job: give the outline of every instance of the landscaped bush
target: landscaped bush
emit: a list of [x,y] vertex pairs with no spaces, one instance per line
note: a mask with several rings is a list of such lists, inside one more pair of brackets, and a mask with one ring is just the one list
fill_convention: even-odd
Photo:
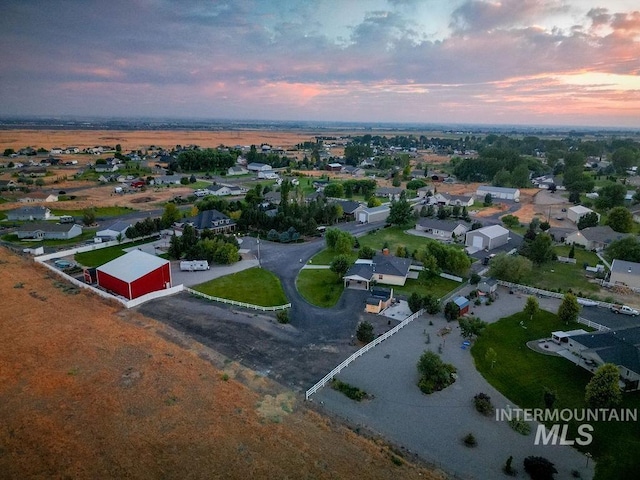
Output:
[[444,363],[438,355],[430,351],[425,351],[420,358],[417,367],[420,374],[420,379],[418,385],[422,392],[428,394],[441,390],[452,384],[455,380],[456,369],[453,365]]
[[463,443],[468,447],[473,447],[477,446],[477,441],[475,437],[472,433],[468,433],[463,439]]
[[276,317],[279,323],[284,324],[288,324],[290,320],[289,317],[288,310],[281,310],[276,313]]
[[368,343],[374,340],[375,337],[373,325],[369,321],[364,321],[360,323],[359,322],[356,333],[356,336],[358,340],[364,343]]
[[489,416],[493,414],[494,408],[492,404],[489,396],[483,393],[480,393],[474,396],[474,405],[477,411],[485,416]]
[[336,390],[341,392],[349,398],[357,401],[361,401],[363,399],[367,396],[366,392],[345,382],[339,380],[334,378],[331,382],[331,387]]
[[531,430],[530,424],[523,420],[515,418],[511,418],[508,422],[512,429],[521,434],[526,436],[530,434]]

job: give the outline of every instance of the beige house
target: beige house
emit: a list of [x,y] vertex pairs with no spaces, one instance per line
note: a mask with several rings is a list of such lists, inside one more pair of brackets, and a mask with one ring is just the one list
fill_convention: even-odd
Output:
[[616,232],[609,226],[597,226],[583,229],[572,233],[566,236],[565,241],[566,244],[575,244],[580,245],[589,250],[594,250],[598,251],[604,249],[610,243],[614,241],[629,236],[627,234]]
[[344,284],[346,288],[359,289],[369,289],[372,282],[388,285],[404,285],[408,276],[409,270],[411,263],[411,259],[397,257],[386,254],[381,255],[377,253],[372,260],[360,260],[349,269],[343,278]]

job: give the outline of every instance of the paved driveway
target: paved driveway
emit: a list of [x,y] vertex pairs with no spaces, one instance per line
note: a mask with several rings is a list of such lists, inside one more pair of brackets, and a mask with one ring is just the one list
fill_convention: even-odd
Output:
[[[514,467],[520,471],[520,478],[525,478],[522,466],[523,459],[530,455],[542,455],[554,462],[559,472],[558,478],[571,478],[572,469],[580,471],[583,478],[593,478],[592,463],[586,469],[586,457],[577,451],[565,446],[534,446],[535,425],[530,436],[523,436],[515,432],[504,422],[482,416],[475,411],[472,401],[473,396],[480,392],[488,393],[497,408],[505,408],[511,403],[486,382],[476,370],[469,350],[461,348],[463,340],[456,326],[450,334],[440,337],[437,332],[448,324],[442,315],[421,317],[384,342],[355,361],[339,375],[340,379],[365,390],[374,397],[371,401],[355,402],[326,386],[311,397],[313,402],[322,402],[324,408],[357,425],[364,425],[394,442],[460,478],[478,479],[503,478],[501,468],[511,454],[514,458]],[[422,394],[416,385],[418,378],[416,366],[419,357],[425,349],[438,352],[438,345],[442,345],[442,359],[458,368],[458,380],[444,391],[429,395]],[[490,306],[476,307],[478,315],[487,322],[522,310],[525,298],[503,292],[499,300]],[[479,444],[476,448],[466,448],[460,440],[468,433],[473,433]]]

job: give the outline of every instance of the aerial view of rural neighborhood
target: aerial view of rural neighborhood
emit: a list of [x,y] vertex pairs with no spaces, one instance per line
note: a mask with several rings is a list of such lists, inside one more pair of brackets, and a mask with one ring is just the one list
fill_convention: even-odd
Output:
[[[0,468],[0,478],[447,479],[636,479],[640,465],[640,86],[624,46],[640,55],[640,14],[622,0],[584,10],[580,2],[522,2],[475,1],[437,2],[428,16],[421,2],[380,1],[343,8],[321,0],[313,21],[305,4],[284,8],[278,1],[171,6],[155,1],[133,7],[135,14],[166,24],[171,47],[155,29],[136,34],[119,8],[104,8],[105,17],[126,24],[115,29],[131,41],[96,45],[85,24],[48,43],[39,28],[44,17],[34,6],[8,1],[0,35],[19,68],[0,78]],[[557,55],[576,63],[553,70],[550,58],[530,71],[470,47],[468,38],[501,43],[517,52],[549,47],[552,36]],[[457,54],[478,83],[415,71],[387,55],[411,56],[417,50],[441,69],[450,68],[441,55]],[[66,63],[65,48],[80,37],[90,42],[64,70],[46,63],[48,54]],[[366,52],[398,68],[388,79],[360,55]],[[67,8],[92,23],[89,4]],[[591,50],[580,65],[571,47]],[[347,67],[333,64],[337,55],[359,64]],[[184,52],[217,59],[201,65]],[[296,69],[278,62],[288,55],[300,62]],[[19,20],[35,40],[23,43]],[[475,54],[496,66],[491,75]],[[432,106],[429,112],[411,108],[418,102]],[[596,57],[618,65],[609,72]],[[200,78],[208,68],[218,83]],[[202,35],[221,43],[203,46]],[[155,37],[167,50],[146,44]],[[131,69],[132,58],[149,70]],[[187,68],[178,74],[171,61]],[[107,35],[95,22],[95,35]]]

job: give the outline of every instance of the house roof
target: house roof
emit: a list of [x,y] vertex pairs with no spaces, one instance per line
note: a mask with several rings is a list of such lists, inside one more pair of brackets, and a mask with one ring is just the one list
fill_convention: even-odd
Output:
[[379,274],[402,276],[407,276],[411,263],[411,259],[397,257],[389,255],[384,255],[376,254],[373,258],[373,272]]
[[570,207],[568,210],[578,214],[585,214],[593,212],[593,210],[584,206],[580,205],[575,205],[577,206]]
[[626,237],[629,234],[620,233],[613,230],[610,226],[606,225],[607,226],[601,226],[589,227],[582,230],[580,232],[587,240],[592,242],[607,243]]
[[156,256],[146,253],[140,250],[132,250],[124,255],[113,260],[97,268],[97,270],[129,283],[171,262]]
[[611,265],[611,273],[621,273],[630,274],[636,276],[640,276],[640,263],[631,262],[622,260],[614,259]]
[[392,289],[378,286],[376,286],[371,289],[371,293],[373,297],[381,298],[386,300],[390,298],[391,297]]
[[469,299],[466,299],[468,298],[461,296],[459,296],[455,298],[454,297],[453,301],[459,308],[463,308],[469,305],[470,303]]
[[133,225],[129,222],[123,221],[118,221],[114,223],[99,231],[98,233],[101,232],[109,230],[111,231],[122,232],[126,231],[126,230]]
[[399,195],[403,190],[402,188],[398,187],[381,187],[376,190],[376,194],[381,195]]
[[601,333],[592,333],[581,335],[572,336],[571,339],[577,342],[598,354],[603,361],[607,363],[612,363],[621,366],[640,374],[640,326]]
[[467,233],[481,233],[485,235],[490,238],[496,238],[505,234],[509,234],[509,230],[499,225],[491,225],[489,226],[483,227],[477,230],[469,232]]
[[13,213],[24,215],[43,215],[51,210],[47,208],[42,206],[30,206],[28,207],[23,207],[16,209],[10,211]]
[[50,222],[35,222],[33,223],[26,224],[19,226],[16,230],[19,232],[33,232],[37,231],[52,232],[67,232],[77,225],[71,223],[65,224],[61,224]]
[[380,306],[380,301],[381,303],[382,299],[378,297],[368,297],[366,301],[366,303],[367,305]]
[[478,186],[477,191],[495,192],[504,193],[509,193],[514,194],[520,190],[516,188],[498,187],[492,186],[488,186],[484,185],[486,186]]
[[338,203],[341,207],[342,205],[343,212],[346,214],[353,214],[355,210],[359,208],[361,205],[359,202],[353,201],[337,200],[336,203]]
[[360,278],[364,280],[370,280],[373,273],[373,268],[371,264],[360,264],[356,263],[349,268],[345,275],[346,278],[351,278],[356,277]]
[[445,194],[445,197],[449,199],[451,202],[451,200],[455,201],[457,200],[463,203],[468,203],[472,198],[471,196],[459,195],[455,195]]
[[391,207],[384,205],[381,206],[368,208],[368,207],[363,209],[363,211],[368,213],[370,214],[385,211],[389,211]]
[[217,192],[224,189],[228,189],[230,188],[224,185],[210,185],[206,187],[208,190],[213,192]]
[[[206,210],[201,212],[196,216],[189,219],[187,221],[192,223],[194,227],[200,230],[214,228],[213,222],[224,220],[229,220],[229,217],[222,213],[214,209],[210,210]],[[231,225],[235,222],[231,222],[226,225]]]
[[461,222],[459,222],[444,220],[429,218],[420,218],[418,224],[423,227],[426,228],[436,229],[448,232],[453,232],[457,227],[461,225],[467,227]]

